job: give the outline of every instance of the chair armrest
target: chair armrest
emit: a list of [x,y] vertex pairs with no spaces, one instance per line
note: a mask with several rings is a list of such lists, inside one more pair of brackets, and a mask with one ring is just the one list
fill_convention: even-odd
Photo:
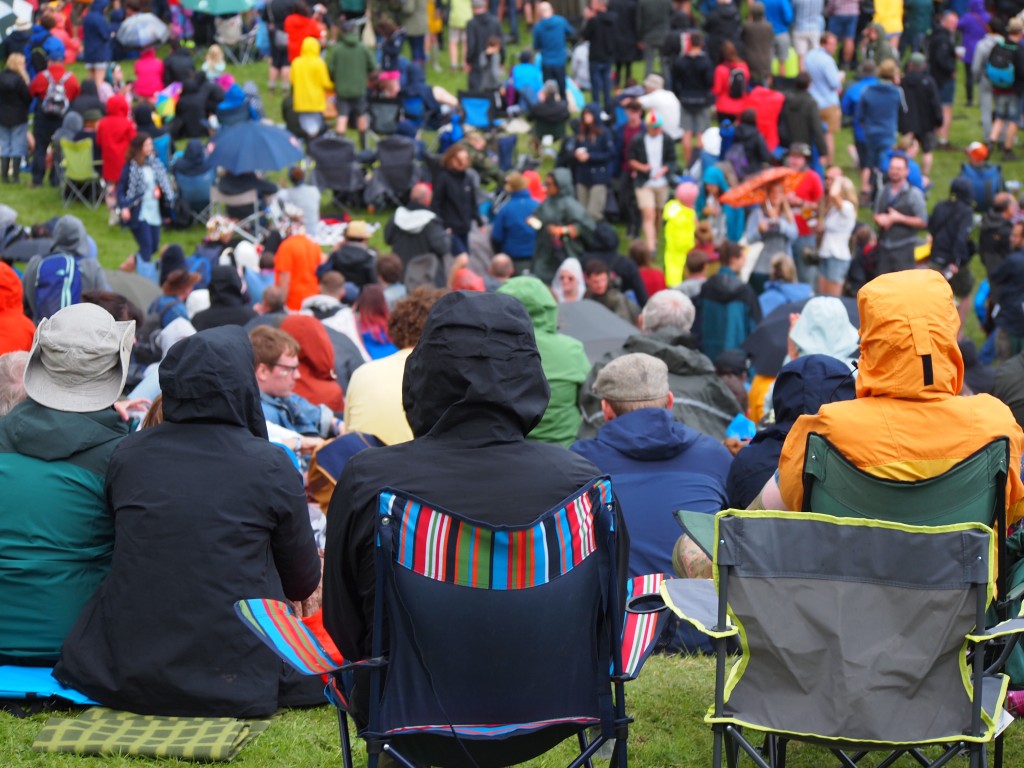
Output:
[[709,559],[713,559],[715,530],[715,514],[682,510],[677,510],[674,514],[682,529],[706,555]]
[[738,630],[735,626],[717,627],[718,603],[718,595],[713,581],[704,579],[674,579],[663,582],[661,586],[661,594],[667,606],[678,616],[692,625],[699,631],[711,637],[718,638],[729,637],[738,634]]
[[1014,618],[1002,622],[992,627],[986,629],[980,633],[977,632],[966,635],[967,639],[972,642],[978,642],[989,641],[999,637],[1020,633],[1024,633],[1024,618]]
[[626,609],[622,624],[621,660],[624,680],[636,679],[643,665],[654,649],[655,643],[661,634],[668,616],[665,604],[658,590],[667,577],[661,573],[632,577],[627,584]]

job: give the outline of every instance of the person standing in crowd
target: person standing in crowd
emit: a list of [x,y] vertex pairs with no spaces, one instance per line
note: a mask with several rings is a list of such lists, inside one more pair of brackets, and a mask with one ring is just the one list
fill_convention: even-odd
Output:
[[498,50],[499,61],[503,63],[505,59],[505,52],[501,22],[487,10],[487,0],[472,0],[472,9],[473,15],[466,27],[466,47],[465,70],[468,74],[468,89],[472,92],[480,92],[489,62],[487,51],[493,38],[497,37],[499,41]]
[[883,153],[892,147],[896,139],[899,117],[906,109],[905,97],[897,84],[900,69],[893,59],[887,59],[878,66],[878,81],[866,87],[861,94],[855,109],[855,122],[860,125],[864,138],[863,155],[860,159],[861,171],[861,204],[866,206],[871,200],[871,173],[879,167]]
[[956,72],[958,57],[956,51],[956,40],[959,17],[953,10],[946,10],[942,15],[939,24],[934,27],[931,33],[928,46],[928,68],[938,86],[940,99],[942,106],[942,125],[936,130],[939,150],[952,149],[949,142],[949,134],[952,118],[952,108],[956,87]]
[[576,196],[594,222],[603,221],[610,179],[610,164],[614,154],[614,145],[611,135],[600,119],[600,108],[595,104],[588,104],[581,115],[577,132],[573,140],[570,162],[574,174]]
[[590,0],[590,4],[584,10],[584,23],[580,32],[580,37],[589,43],[589,70],[591,90],[591,100],[599,104],[606,113],[611,114],[613,110],[611,72],[615,61],[619,34],[617,16],[608,10],[607,0]]
[[581,258],[595,229],[595,224],[575,197],[571,172],[566,168],[557,167],[544,179],[546,197],[534,213],[535,222],[527,222],[535,227],[537,232],[532,269],[534,274],[546,284],[552,281],[561,262],[568,257]]
[[792,0],[794,16],[792,28],[793,32],[793,44],[799,59],[799,65],[802,72],[804,68],[804,58],[812,49],[818,45],[824,20],[822,14],[824,7],[824,0]]
[[[37,101],[33,125],[34,151],[33,157],[31,186],[37,187],[42,185],[47,167],[47,154],[53,134],[61,127],[63,116],[80,91],[79,83],[74,73],[66,69],[63,62],[63,51],[48,51],[49,59],[46,68],[36,74],[29,85],[30,94]],[[57,186],[57,168],[52,168],[50,174],[50,184]]]
[[152,138],[143,133],[134,135],[129,145],[126,162],[117,185],[117,201],[122,222],[128,226],[138,246],[135,262],[135,271],[152,279],[156,279],[156,268],[151,263],[152,255],[158,250],[165,211],[173,210],[174,190],[164,166],[154,154]]
[[109,214],[108,224],[115,225],[118,221],[116,188],[128,158],[130,145],[137,133],[136,127],[129,117],[129,108],[127,100],[122,95],[114,95],[107,101],[107,114],[98,122],[96,130],[96,141],[102,161],[101,174],[108,186],[107,203]]
[[691,154],[694,146],[701,147],[702,135],[711,125],[710,107],[711,103],[711,92],[714,82],[714,67],[703,49],[703,36],[701,32],[695,31],[690,34],[689,49],[674,59],[671,70],[672,90],[680,104],[680,126],[682,130],[682,164],[689,166],[691,159]]
[[643,235],[649,251],[653,254],[657,249],[657,217],[669,199],[669,175],[678,172],[674,142],[664,135],[662,117],[657,112],[649,112],[644,119],[645,132],[634,139],[629,150],[630,171],[633,178],[637,205],[641,213]]
[[750,81],[750,71],[746,62],[741,59],[733,42],[727,39],[720,46],[720,62],[714,70],[714,78],[711,93],[715,98],[715,107],[719,122],[728,119],[734,122],[745,107],[745,99]]
[[365,134],[369,126],[368,119],[367,85],[368,77],[378,69],[373,52],[361,41],[358,25],[350,21],[342,23],[340,40],[328,48],[325,58],[326,64],[335,89],[337,114],[335,129],[338,134],[344,134],[351,122],[359,133],[361,145],[365,145]]
[[[1003,149],[1004,160],[1015,160],[1013,149],[1020,114],[1021,94],[1024,89],[1024,48],[1021,44],[1024,33],[1024,21],[1015,16],[1007,23],[1005,41],[996,43],[990,53],[985,75],[992,81],[994,100],[994,118],[988,138],[990,145],[995,146],[1005,130]],[[996,66],[995,58],[999,63],[998,71],[1006,71],[1006,82],[996,83],[993,77]]]
[[742,25],[741,40],[745,54],[745,58],[750,70],[752,83],[763,84],[770,81],[775,39],[775,33],[773,27],[765,18],[765,12],[764,3],[755,2],[750,5],[750,13],[747,21]]
[[442,170],[434,184],[432,207],[451,234],[451,252],[455,257],[468,252],[469,232],[474,222],[479,222],[480,217],[477,209],[476,198],[473,182],[467,173],[470,166],[469,152],[460,144],[455,144],[447,150],[441,160]]
[[966,101],[968,107],[973,105],[974,88],[975,80],[973,71],[976,50],[980,41],[986,36],[991,17],[985,9],[985,0],[969,0],[968,11],[959,18],[958,27],[964,48],[963,62],[964,66],[964,78]]
[[879,229],[877,248],[877,275],[914,268],[915,263],[914,252],[919,243],[919,233],[928,227],[928,215],[923,193],[908,182],[908,160],[903,154],[896,154],[889,160],[888,181],[881,190],[875,204],[874,220]]
[[108,21],[105,14],[109,4],[107,0],[93,0],[83,20],[83,52],[79,60],[84,64],[92,79],[97,85],[105,80],[107,69],[113,60],[112,44],[114,29]]
[[532,41],[534,50],[540,55],[543,81],[554,81],[558,86],[561,99],[566,100],[566,46],[575,36],[575,31],[565,18],[555,14],[549,2],[542,2],[537,5],[539,18],[533,28]]
[[[669,33],[673,9],[671,0],[638,0],[636,8],[636,35],[638,39],[638,43],[643,53],[645,77],[653,73],[655,61],[660,57],[660,52],[666,37]],[[620,88],[625,83],[620,83]]]
[[20,53],[13,53],[8,56],[5,68],[0,74],[0,183],[19,183],[22,159],[29,155],[28,133],[29,129],[29,111],[32,100],[26,68],[24,55]]
[[819,216],[818,227],[821,237],[818,253],[820,260],[817,290],[818,295],[840,296],[851,261],[850,239],[857,220],[857,205],[858,201],[856,189],[852,181],[843,175],[831,181],[828,191],[824,217]]
[[927,66],[926,57],[920,53],[913,53],[908,60],[906,73],[901,82],[901,86],[907,106],[906,111],[900,114],[899,129],[901,134],[911,133],[917,141],[922,152],[921,163],[922,174],[926,177],[930,177],[933,160],[933,151],[936,146],[936,130],[942,127],[943,115],[939,89]]
[[860,12],[860,0],[828,0],[826,4],[827,30],[837,37],[841,44],[840,63],[842,70],[848,71],[853,69],[855,61],[855,50]]
[[832,165],[834,161],[835,142],[841,128],[842,118],[840,106],[840,93],[845,80],[836,63],[835,56],[838,46],[838,38],[832,32],[825,32],[820,39],[820,46],[811,51],[805,56],[804,65],[810,79],[809,93],[818,106],[820,119],[827,127],[824,137],[826,148],[822,161],[825,165]]
[[302,42],[300,55],[291,62],[290,80],[292,87],[293,108],[301,128],[308,138],[312,139],[322,132],[327,95],[334,92],[335,86],[331,79],[327,66],[322,59],[319,40],[308,36]]

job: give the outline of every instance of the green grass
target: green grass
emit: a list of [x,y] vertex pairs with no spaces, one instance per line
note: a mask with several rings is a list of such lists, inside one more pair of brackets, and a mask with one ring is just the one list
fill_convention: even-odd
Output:
[[[702,719],[713,698],[714,663],[706,657],[654,657],[649,660],[639,679],[627,686],[627,711],[636,721],[630,728],[629,759],[637,768],[660,768],[664,766],[694,767],[711,765],[711,731]],[[342,765],[334,709],[323,707],[310,710],[293,710],[276,716],[270,728],[242,751],[232,765],[259,767],[317,768]],[[85,758],[68,755],[44,755],[31,751],[31,743],[48,716],[38,715],[21,721],[0,713],[0,751],[5,765],[88,768],[95,766],[134,768],[179,764],[179,761],[154,761],[130,758]],[[795,768],[817,768],[838,764],[826,751],[812,745],[791,745],[789,762]],[[1024,733],[1012,725],[1006,740],[1005,766],[1020,765],[1024,759]],[[544,758],[533,761],[528,765],[547,768],[567,765],[570,759],[570,745],[565,745]],[[362,742],[355,741],[354,749],[357,766],[366,765]],[[865,766],[877,765],[883,753],[865,759]],[[897,765],[917,765],[908,757]],[[966,765],[966,760],[956,759],[951,766]],[[748,758],[741,765],[752,765]]]

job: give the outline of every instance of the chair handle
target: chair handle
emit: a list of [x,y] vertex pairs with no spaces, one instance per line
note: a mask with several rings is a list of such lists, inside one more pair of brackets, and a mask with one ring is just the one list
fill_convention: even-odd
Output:
[[626,608],[626,613],[641,614],[653,614],[666,609],[667,607],[660,593],[651,593],[634,596],[627,601]]

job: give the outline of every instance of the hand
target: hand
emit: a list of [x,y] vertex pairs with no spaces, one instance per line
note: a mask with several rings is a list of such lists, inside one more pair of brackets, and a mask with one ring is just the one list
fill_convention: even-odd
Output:
[[131,217],[131,213],[130,209],[126,208],[122,208],[120,212],[120,217],[122,221],[126,222],[130,221]]
[[571,238],[577,238],[577,231],[575,225],[568,225],[565,229],[565,233]]
[[136,399],[116,401],[113,405],[114,409],[118,414],[122,421],[129,422],[134,415],[143,416],[152,404],[150,399],[146,398],[134,398]]
[[299,452],[303,454],[311,454],[325,443],[324,438],[304,436],[300,438],[299,447]]
[[770,226],[770,221],[767,219],[763,219],[758,223],[758,228],[759,232],[763,233],[767,232]]
[[879,213],[874,215],[874,221],[881,229],[888,229],[892,223],[891,214],[887,213]]
[[561,235],[562,228],[560,225],[550,224],[545,228],[550,237],[560,237]]
[[471,65],[467,63],[467,64],[464,65],[464,72],[468,74],[469,73],[471,73],[472,69]]
[[460,269],[467,267],[469,262],[469,258],[468,254],[461,254],[454,258],[452,265],[451,271],[454,272]]

